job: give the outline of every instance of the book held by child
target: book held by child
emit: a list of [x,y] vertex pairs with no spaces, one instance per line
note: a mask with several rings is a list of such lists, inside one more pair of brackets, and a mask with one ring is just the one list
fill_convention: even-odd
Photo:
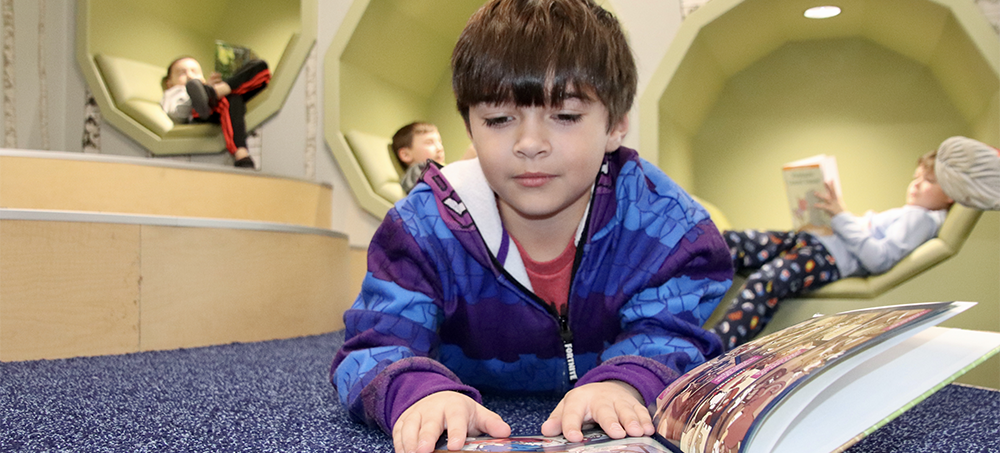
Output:
[[825,193],[827,189],[824,183],[831,181],[836,192],[840,194],[839,174],[835,157],[821,154],[785,164],[782,169],[793,225],[791,229],[797,231],[803,229],[820,234],[832,234],[831,224],[831,216],[823,210],[815,207],[817,201],[816,192]]
[[844,450],[1000,350],[1000,333],[933,327],[976,304],[971,302],[935,302],[864,309],[817,317],[747,343],[705,363],[678,378],[659,395],[653,422],[657,429],[653,437],[612,440],[598,430],[587,432],[583,443],[567,443],[564,438],[524,437],[505,439],[471,438],[464,451],[611,452],[725,452],[729,453],[827,451]]

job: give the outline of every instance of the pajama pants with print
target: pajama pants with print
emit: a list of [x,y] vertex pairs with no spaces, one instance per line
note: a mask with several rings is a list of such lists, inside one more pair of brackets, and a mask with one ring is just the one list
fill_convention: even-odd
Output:
[[746,230],[742,231],[725,231],[723,235],[729,247],[734,267],[737,273],[751,272],[729,306],[724,317],[711,329],[722,338],[725,349],[729,350],[754,338],[771,319],[781,300],[798,295],[806,291],[815,290],[840,278],[836,262],[819,240],[810,234],[791,231],[768,231]]

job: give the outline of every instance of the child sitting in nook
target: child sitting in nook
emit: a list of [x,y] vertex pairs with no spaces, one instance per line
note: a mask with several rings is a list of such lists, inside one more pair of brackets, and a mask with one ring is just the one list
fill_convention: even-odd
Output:
[[435,125],[425,122],[418,121],[405,125],[394,134],[391,146],[393,153],[406,171],[400,182],[404,192],[409,193],[418,181],[427,165],[429,160],[444,165],[445,157],[441,137]]
[[877,213],[870,211],[860,217],[849,213],[829,182],[826,193],[816,193],[820,201],[815,205],[832,215],[832,235],[821,235],[803,231],[727,231],[723,234],[730,249],[732,261],[736,271],[753,270],[735,296],[723,318],[711,329],[722,338],[727,350],[749,341],[761,331],[776,311],[781,300],[813,290],[844,277],[884,273],[921,244],[936,236],[953,201],[941,188],[935,175],[935,158],[938,151],[931,151],[920,157],[902,207]]
[[167,67],[167,75],[161,80],[164,93],[161,103],[161,107],[175,123],[210,122],[221,125],[227,149],[233,156],[235,167],[255,168],[255,164],[248,151],[246,141],[247,135],[245,119],[246,103],[258,93],[265,88],[271,77],[267,64],[261,60],[249,61],[226,80],[222,80],[216,72],[211,75],[209,81],[205,80],[200,64],[194,58],[185,56],[176,59]]
[[659,392],[680,375],[721,352],[719,338],[701,327],[730,285],[733,271],[725,243],[706,211],[654,165],[621,144],[628,129],[627,116],[636,92],[637,73],[631,50],[616,18],[590,0],[491,0],[471,17],[452,54],[452,73],[456,102],[479,158],[426,169],[414,190],[390,210],[372,239],[368,253],[368,271],[355,304],[345,314],[346,338],[332,365],[331,380],[349,414],[391,433],[396,452],[429,453],[444,431],[449,451],[462,447],[467,435],[509,436],[511,426],[481,404],[481,392],[546,393],[564,396],[540,428],[544,436],[562,433],[573,442],[583,440],[582,425],[596,423],[612,437],[651,435],[654,431],[649,410]]

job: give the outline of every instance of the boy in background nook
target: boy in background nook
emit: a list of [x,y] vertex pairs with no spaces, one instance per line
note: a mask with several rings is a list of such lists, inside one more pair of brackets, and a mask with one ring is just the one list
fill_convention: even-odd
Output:
[[435,125],[419,121],[405,125],[394,134],[391,146],[392,151],[406,171],[400,182],[404,193],[409,193],[418,181],[429,160],[443,165],[445,161],[444,151],[440,134]]

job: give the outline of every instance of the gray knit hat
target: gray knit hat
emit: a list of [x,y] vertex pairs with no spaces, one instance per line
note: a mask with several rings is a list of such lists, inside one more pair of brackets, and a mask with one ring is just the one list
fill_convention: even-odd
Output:
[[952,199],[965,206],[982,210],[1000,210],[1000,150],[975,140],[956,135],[945,140],[938,149],[935,164],[935,173],[942,190]]

